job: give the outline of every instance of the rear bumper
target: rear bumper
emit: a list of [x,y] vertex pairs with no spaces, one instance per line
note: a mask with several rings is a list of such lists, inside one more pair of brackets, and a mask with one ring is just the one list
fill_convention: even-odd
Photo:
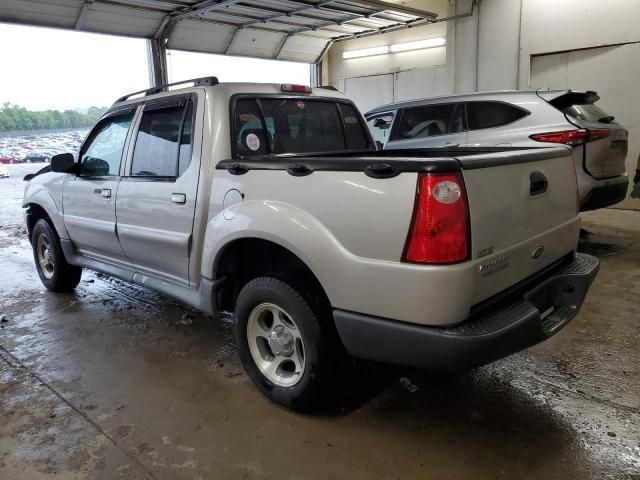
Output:
[[629,182],[627,176],[623,176],[619,182],[613,183],[599,187],[594,187],[590,192],[586,200],[580,205],[580,211],[588,211],[608,207],[616,204],[624,200],[627,194]]
[[372,360],[444,371],[459,371],[488,363],[536,344],[554,335],[575,317],[599,268],[598,258],[583,254],[577,254],[570,263],[565,263],[505,298],[477,313],[456,327],[446,328],[428,327],[340,310],[334,310],[334,318],[340,336],[348,352],[355,357]]

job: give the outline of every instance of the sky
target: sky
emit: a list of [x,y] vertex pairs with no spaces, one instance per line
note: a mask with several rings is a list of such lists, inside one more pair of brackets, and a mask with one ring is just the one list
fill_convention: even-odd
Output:
[[[147,63],[147,48],[145,40],[42,28],[0,24],[0,104],[8,102],[22,106],[30,110],[59,109],[83,109],[92,106],[110,106],[116,98],[126,93],[150,87]],[[220,81],[242,81],[309,84],[309,68],[307,64],[177,51],[170,51],[168,60],[170,82],[204,76],[217,76]],[[255,78],[256,72],[260,72],[260,78]]]

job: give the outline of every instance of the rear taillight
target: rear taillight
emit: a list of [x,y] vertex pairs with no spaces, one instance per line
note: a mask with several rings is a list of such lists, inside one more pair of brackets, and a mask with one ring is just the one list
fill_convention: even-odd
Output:
[[611,130],[607,129],[589,129],[588,132],[588,140],[586,141],[592,141],[600,139],[609,137],[610,133],[611,135]]
[[428,173],[419,175],[412,222],[406,243],[403,261],[416,263],[445,264],[459,263],[468,260],[470,247],[468,224],[468,208],[462,175],[458,173]]
[[570,145],[578,145],[592,141],[608,137],[611,132],[609,129],[580,129],[574,130],[552,132],[548,132],[530,135],[530,138],[538,142],[555,143]]

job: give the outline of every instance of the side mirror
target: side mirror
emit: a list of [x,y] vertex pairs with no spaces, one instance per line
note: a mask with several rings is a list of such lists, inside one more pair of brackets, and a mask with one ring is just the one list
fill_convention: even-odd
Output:
[[67,173],[71,173],[74,171],[76,163],[73,154],[69,153],[63,153],[52,156],[50,163],[51,172]]
[[377,140],[375,142],[377,150],[384,150],[384,145],[381,141]]
[[109,174],[109,164],[105,160],[98,158],[93,158],[89,157],[84,161],[82,168],[82,174],[92,176],[101,176]]

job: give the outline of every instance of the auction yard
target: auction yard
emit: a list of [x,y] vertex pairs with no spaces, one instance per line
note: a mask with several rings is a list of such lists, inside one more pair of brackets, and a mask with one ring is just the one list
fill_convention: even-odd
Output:
[[37,479],[53,474],[62,479],[105,478],[206,478],[493,479],[542,478],[549,479],[616,478],[637,479],[640,469],[640,223],[639,212],[608,210],[583,215],[583,224],[593,235],[580,249],[599,256],[602,268],[578,317],[557,336],[532,349],[460,376],[437,376],[411,369],[368,364],[359,365],[351,388],[338,409],[311,416],[297,414],[270,403],[243,373],[232,344],[230,323],[218,323],[157,293],[85,270],[80,285],[73,294],[48,293],[38,279],[22,221],[20,202],[24,175],[41,167],[34,165],[9,165],[11,178],[0,181],[0,273],[2,292],[0,303],[0,473],[2,479]]

